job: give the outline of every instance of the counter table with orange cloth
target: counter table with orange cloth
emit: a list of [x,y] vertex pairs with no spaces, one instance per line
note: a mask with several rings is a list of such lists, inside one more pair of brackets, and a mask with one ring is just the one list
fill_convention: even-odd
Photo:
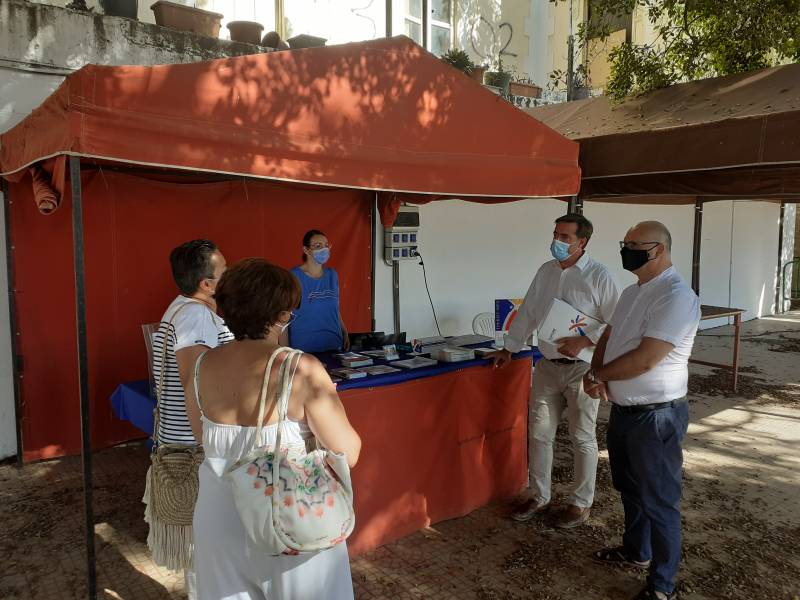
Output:
[[[459,364],[440,364],[438,368],[420,369],[415,378],[382,386],[379,375],[371,387],[349,387],[356,382],[341,382],[339,393],[351,422],[362,438],[360,460],[352,472],[355,495],[356,529],[347,541],[351,556],[365,552],[443,520],[465,515],[493,500],[513,497],[525,486],[527,477],[527,410],[532,370],[532,352],[522,352],[503,370],[493,369],[490,361],[480,360]],[[145,432],[149,424],[140,419],[146,415],[152,420],[153,401],[147,394],[147,381],[121,385],[110,399],[118,416],[130,420]],[[368,381],[356,380],[363,386]]]

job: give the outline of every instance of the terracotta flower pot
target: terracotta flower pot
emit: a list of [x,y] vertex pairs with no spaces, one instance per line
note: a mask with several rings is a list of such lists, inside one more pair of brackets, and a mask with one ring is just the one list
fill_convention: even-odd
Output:
[[154,13],[157,25],[188,31],[211,37],[218,37],[223,15],[218,13],[207,11],[165,0],[159,0],[150,6]]
[[230,34],[230,40],[252,44],[260,44],[261,40],[261,33],[264,28],[262,24],[252,21],[233,21],[226,24]]
[[512,81],[509,85],[509,93],[514,96],[517,96],[533,98],[539,98],[541,95],[541,88],[534,85],[521,83]]
[[483,83],[483,79],[485,71],[486,71],[486,67],[481,66],[477,66],[473,68],[470,76],[474,79],[480,83]]

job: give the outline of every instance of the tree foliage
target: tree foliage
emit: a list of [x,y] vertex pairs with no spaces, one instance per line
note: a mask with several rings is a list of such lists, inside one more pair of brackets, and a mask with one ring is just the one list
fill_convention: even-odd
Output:
[[[606,39],[619,25],[620,21],[635,10],[644,11],[657,38],[648,45],[635,45],[628,41],[610,51],[611,73],[605,92],[616,101],[683,81],[744,72],[788,62],[800,62],[800,0],[589,0],[591,19],[578,30],[578,42],[585,48],[593,38]],[[550,0],[556,4],[566,0]]]

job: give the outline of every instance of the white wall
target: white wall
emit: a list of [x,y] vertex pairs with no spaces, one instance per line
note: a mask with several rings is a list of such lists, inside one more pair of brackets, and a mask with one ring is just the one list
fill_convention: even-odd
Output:
[[[704,207],[701,255],[701,298],[704,304],[741,308],[747,311],[742,317],[747,320],[775,313],[775,289],[778,271],[778,225],[781,207],[775,203],[748,201],[723,201],[706,203]],[[703,322],[704,327],[716,326],[728,322],[723,319]]]
[[630,227],[641,221],[654,220],[662,222],[669,230],[673,238],[672,256],[673,262],[681,276],[690,284],[691,272],[694,206],[648,206],[591,202],[585,202],[584,207],[584,214],[594,225],[594,234],[589,246],[589,251],[594,259],[606,265],[615,277],[622,289],[636,281],[636,277],[622,268],[618,242],[622,240]]
[[[786,204],[785,210],[782,253],[780,264],[781,271],[779,273],[780,278],[783,274],[782,267],[788,262],[792,261],[795,255],[796,218],[798,204]],[[784,296],[784,290],[787,290],[786,296],[791,285],[791,269],[788,269],[783,283],[784,287],[781,291],[781,295]],[[789,301],[784,299],[779,306],[778,312],[783,312],[790,309]]]
[[[429,286],[443,335],[453,335],[471,332],[472,319],[479,312],[494,312],[494,298],[523,297],[537,269],[550,256],[549,251],[554,219],[566,212],[566,204],[552,199],[533,200],[487,205],[455,200],[434,202],[420,207],[420,251],[425,260]],[[414,261],[401,262],[400,275],[401,330],[406,331],[411,338],[435,334],[436,330],[423,279],[422,268]],[[383,264],[381,243],[376,243],[381,253],[376,262],[376,326],[378,330],[393,331],[391,268]]]
[[[512,203],[488,205],[452,200],[420,206],[420,250],[425,259],[429,286],[443,335],[455,335],[471,332],[471,319],[479,312],[493,312],[494,298],[523,297],[539,265],[550,258],[549,249],[554,219],[566,212],[566,204],[555,200],[529,200]],[[705,205],[701,259],[701,301],[706,304],[745,308],[745,320],[773,313],[777,263],[777,229],[779,206],[770,202],[711,202]],[[635,282],[635,277],[621,268],[618,244],[630,226],[644,220],[659,220],[668,227],[673,237],[673,262],[683,278],[690,284],[694,214],[694,206],[649,206],[588,202],[583,210],[596,229],[589,247],[590,255],[608,267],[622,288]],[[414,260],[400,263],[400,325],[410,338],[436,334],[435,326],[423,279],[422,269]],[[392,281],[391,270],[382,260],[382,229],[380,225],[376,242],[376,326],[378,330],[393,331]],[[703,328],[724,324],[727,320],[703,321]]]

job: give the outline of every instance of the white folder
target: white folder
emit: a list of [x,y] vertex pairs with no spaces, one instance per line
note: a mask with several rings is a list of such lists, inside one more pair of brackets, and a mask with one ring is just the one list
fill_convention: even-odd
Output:
[[[558,347],[557,340],[563,338],[588,335],[602,330],[604,323],[596,318],[586,315],[559,298],[554,298],[546,311],[546,315],[538,329],[538,345],[540,349],[545,349],[564,358],[569,358],[557,352]],[[594,347],[584,348],[576,357],[585,362],[590,363],[593,355]]]

